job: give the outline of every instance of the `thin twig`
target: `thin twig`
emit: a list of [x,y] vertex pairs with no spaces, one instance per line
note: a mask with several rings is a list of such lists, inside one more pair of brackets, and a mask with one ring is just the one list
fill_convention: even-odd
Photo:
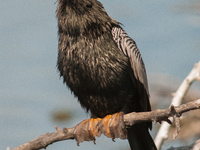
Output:
[[[195,80],[199,80],[200,78],[200,62],[196,64],[195,63],[194,67],[189,74],[184,80],[176,92],[172,100],[171,105],[178,106],[182,103],[182,100],[185,95],[187,92],[190,86]],[[164,122],[161,126],[159,130],[155,139],[155,143],[157,148],[160,149],[165,139],[166,140],[168,138],[168,134],[170,126],[168,123]],[[173,122],[174,121],[172,117],[171,122]],[[178,129],[177,130],[178,132]]]

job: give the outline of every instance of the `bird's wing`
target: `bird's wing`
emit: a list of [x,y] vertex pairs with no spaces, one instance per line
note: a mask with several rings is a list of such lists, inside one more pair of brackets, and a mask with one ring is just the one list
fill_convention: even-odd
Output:
[[[139,82],[142,83],[143,87],[136,87],[140,89],[137,90],[142,90],[142,91],[144,90],[144,88],[148,98],[149,98],[149,93],[148,88],[147,77],[144,63],[143,62],[141,55],[138,48],[137,48],[136,44],[133,39],[131,39],[123,29],[119,27],[114,27],[113,26],[112,31],[113,38],[118,47],[124,54],[124,55],[128,57],[131,65],[132,70],[133,70],[131,74],[133,82],[134,82],[137,86]],[[149,107],[146,100],[145,99],[143,105],[147,105],[143,107],[148,107]],[[145,94],[143,92],[141,93]],[[146,108],[148,109],[150,108]]]

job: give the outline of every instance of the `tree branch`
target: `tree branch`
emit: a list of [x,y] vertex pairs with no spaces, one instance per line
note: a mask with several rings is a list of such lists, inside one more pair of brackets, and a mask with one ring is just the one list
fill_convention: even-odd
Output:
[[[171,106],[170,108],[164,109],[163,110],[159,109],[154,111],[149,112],[145,112],[135,113],[135,112],[124,115],[124,122],[127,127],[137,123],[152,121],[157,122],[165,121],[170,122],[168,118],[170,117],[174,117],[175,116],[179,118],[181,115],[181,114],[191,110],[198,109],[200,108],[200,99],[198,99],[198,100],[187,103],[177,107]],[[74,139],[74,131],[75,127],[67,128],[63,128],[62,130],[57,127],[56,126],[56,131],[52,133],[47,133],[42,135],[35,139],[17,147],[12,150],[35,150],[45,148],[49,145],[56,142],[64,140],[73,139]]]
[[[182,103],[182,100],[185,95],[187,92],[192,83],[196,80],[200,80],[200,62],[196,64],[195,63],[194,67],[189,74],[184,80],[174,95],[173,99],[172,100],[171,105],[178,106]],[[168,138],[168,134],[170,126],[168,123],[164,122],[161,126],[159,130],[155,139],[155,143],[157,148],[160,149],[162,144],[163,144],[164,140],[166,140]],[[176,117],[172,118],[171,121],[172,122],[173,122],[175,118],[175,124],[178,121]],[[176,138],[175,134],[173,138]],[[178,127],[177,129],[177,134],[178,132]]]

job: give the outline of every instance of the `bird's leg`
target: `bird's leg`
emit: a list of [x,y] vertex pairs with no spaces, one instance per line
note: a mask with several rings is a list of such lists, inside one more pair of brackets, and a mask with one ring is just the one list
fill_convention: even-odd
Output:
[[101,118],[92,119],[94,118],[90,119],[88,119],[83,121],[77,125],[76,126],[74,130],[74,136],[78,146],[80,142],[87,141],[93,141],[95,145],[95,136],[99,137],[101,134],[100,130],[98,129],[97,125],[101,119]]
[[122,112],[118,112],[120,113],[116,113],[112,115],[108,115],[101,120],[98,124],[98,127],[101,132],[102,133],[113,140],[113,142],[115,138],[126,139],[127,137],[127,130],[124,123],[124,118],[123,120],[124,113]]

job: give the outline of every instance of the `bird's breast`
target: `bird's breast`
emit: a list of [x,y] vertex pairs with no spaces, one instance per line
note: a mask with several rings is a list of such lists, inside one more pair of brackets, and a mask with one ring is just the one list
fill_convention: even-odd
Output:
[[109,109],[115,104],[114,110],[111,112],[114,112],[123,106],[123,102],[126,97],[130,97],[132,89],[130,86],[132,86],[131,80],[129,74],[130,66],[128,62],[128,58],[118,49],[116,45],[112,39],[103,39],[90,42],[85,41],[83,37],[81,40],[71,44],[64,40],[59,42],[60,46],[58,58],[58,67],[61,76],[63,76],[65,82],[71,90],[78,98],[82,106],[89,110],[94,109],[99,113],[102,109],[107,115],[106,111],[110,113]]
[[88,91],[97,87],[101,89],[109,88],[111,85],[116,84],[120,82],[125,79],[128,73],[128,58],[119,50],[114,42],[111,38],[107,37],[103,37],[89,41],[84,37],[77,39],[72,39],[64,37],[60,37],[59,46],[60,47],[59,51],[58,60],[58,68],[64,78],[64,80],[73,92],[74,90],[85,87]]

